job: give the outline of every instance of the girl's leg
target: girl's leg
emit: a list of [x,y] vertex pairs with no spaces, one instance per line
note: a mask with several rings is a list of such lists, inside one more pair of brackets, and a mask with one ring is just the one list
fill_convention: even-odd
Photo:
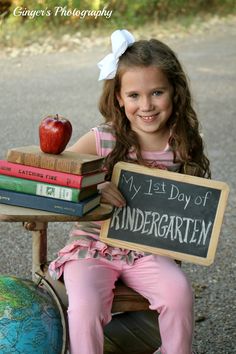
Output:
[[166,257],[152,255],[141,258],[131,267],[126,266],[122,274],[122,278],[126,284],[134,289],[145,297],[150,301],[150,308],[159,312],[159,326],[162,343],[161,350],[161,354],[191,354],[193,327],[193,298],[191,286],[181,269],[174,261]]
[[117,278],[117,273],[112,267],[112,262],[103,261],[96,259],[82,259],[68,262],[66,262],[64,270],[64,280],[68,295],[69,303],[68,314],[70,341],[70,354],[103,354],[103,345],[104,341],[103,328],[111,319],[111,309],[113,297],[112,289]]

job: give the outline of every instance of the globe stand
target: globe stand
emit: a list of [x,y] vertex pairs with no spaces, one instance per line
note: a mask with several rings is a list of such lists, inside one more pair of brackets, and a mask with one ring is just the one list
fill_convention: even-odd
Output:
[[51,296],[55,302],[57,306],[60,313],[61,318],[61,322],[63,330],[63,341],[62,345],[61,354],[65,354],[67,353],[68,343],[68,328],[65,314],[62,303],[60,299],[55,291],[49,282],[43,276],[36,272],[35,274],[36,284],[36,285],[45,289]]

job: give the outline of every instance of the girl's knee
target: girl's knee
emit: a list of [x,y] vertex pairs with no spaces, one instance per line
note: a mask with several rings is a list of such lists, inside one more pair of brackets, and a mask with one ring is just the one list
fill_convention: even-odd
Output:
[[163,273],[163,274],[158,285],[157,281],[157,292],[154,301],[154,305],[152,302],[151,308],[156,309],[160,312],[165,308],[167,308],[177,312],[180,311],[190,311],[193,306],[193,294],[192,287],[190,282],[182,270],[179,266],[172,264],[168,271]]
[[193,292],[191,284],[187,277],[182,273],[182,276],[179,278],[176,291],[177,291],[178,295],[177,295],[180,300],[182,299],[183,300],[186,302],[188,302],[192,303],[193,297]]
[[193,305],[193,293],[191,284],[187,278],[184,273],[180,272],[177,277],[175,281],[170,284],[169,285],[169,290],[167,286],[166,303],[166,304],[170,309],[170,307],[180,309],[187,309],[191,310],[191,309]]

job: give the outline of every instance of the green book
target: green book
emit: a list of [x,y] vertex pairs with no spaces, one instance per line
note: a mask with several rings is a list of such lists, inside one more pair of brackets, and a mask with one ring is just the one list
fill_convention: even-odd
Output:
[[28,194],[35,195],[62,200],[76,202],[83,200],[93,195],[97,194],[97,185],[95,185],[80,189],[44,183],[26,179],[6,176],[7,175],[0,175],[0,189],[8,190]]

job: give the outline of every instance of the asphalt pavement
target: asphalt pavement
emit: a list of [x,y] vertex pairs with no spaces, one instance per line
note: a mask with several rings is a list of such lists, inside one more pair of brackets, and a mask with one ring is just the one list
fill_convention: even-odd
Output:
[[[236,81],[236,31],[235,22],[219,24],[213,29],[196,35],[192,34],[181,38],[167,38],[166,42],[176,51],[186,70],[190,79],[195,105],[202,127],[208,155],[211,161],[213,179],[226,182],[230,188],[230,194],[222,228],[214,264],[209,267],[184,263],[182,267],[191,278],[195,291],[196,302],[195,309],[195,330],[194,349],[200,354],[236,354],[236,305],[235,296],[236,284],[235,279],[236,215],[235,211],[236,199],[235,191],[236,159],[236,107],[235,103]],[[4,159],[8,148],[39,143],[38,136],[38,126],[41,118],[48,114],[62,113],[71,120],[73,127],[72,143],[91,128],[103,120],[96,108],[102,84],[97,82],[98,72],[96,63],[108,52],[108,48],[95,46],[84,53],[84,51],[44,54],[11,58],[0,58],[0,127],[1,131],[0,148],[0,158]],[[27,278],[31,278],[31,240],[30,233],[24,230],[20,223],[0,223],[0,239],[1,245],[0,268],[2,274],[9,274]],[[48,250],[50,259],[54,258],[57,252],[64,244],[71,226],[69,223],[49,225]]]

